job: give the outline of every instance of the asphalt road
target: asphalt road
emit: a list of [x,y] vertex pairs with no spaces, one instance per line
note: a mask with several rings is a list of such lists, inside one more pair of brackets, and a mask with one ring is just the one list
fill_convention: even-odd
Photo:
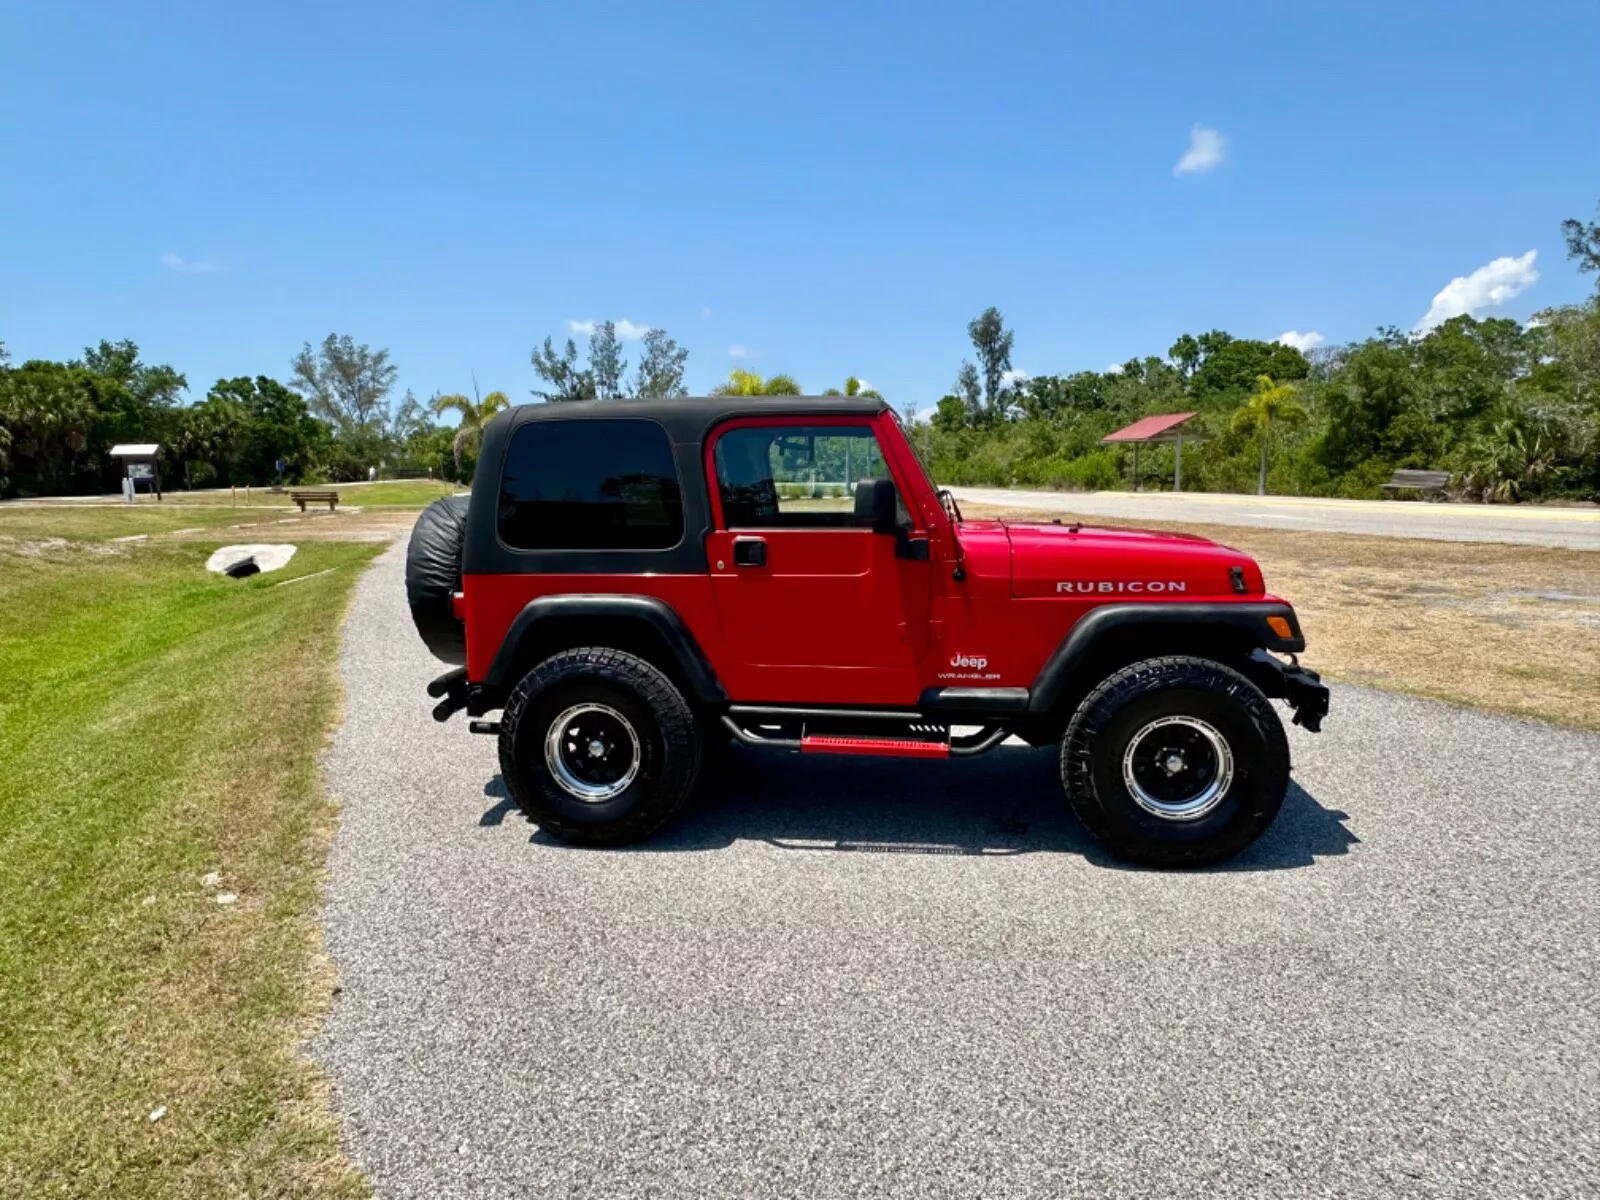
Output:
[[663,838],[638,851],[582,852],[547,841],[504,798],[492,740],[431,722],[423,683],[438,671],[413,634],[403,605],[401,544],[361,582],[345,638],[346,718],[327,765],[344,812],[332,859],[326,921],[343,991],[313,1053],[329,1069],[350,1152],[383,1197],[976,1197],[1593,1196],[1600,1193],[1600,737],[1341,686],[1325,733],[1291,732],[1298,785],[1270,835],[1228,868],[1192,875],[1123,870],[1105,861],[1062,808],[1050,751],[1006,750],[957,764],[773,758],[751,752]]
[[1147,521],[1156,526],[1173,522],[1206,523],[1456,541],[1495,542],[1600,550],[1600,509],[1356,500],[1159,492],[1134,493],[1116,492],[1077,493],[981,488],[951,488],[959,501],[1057,513]]

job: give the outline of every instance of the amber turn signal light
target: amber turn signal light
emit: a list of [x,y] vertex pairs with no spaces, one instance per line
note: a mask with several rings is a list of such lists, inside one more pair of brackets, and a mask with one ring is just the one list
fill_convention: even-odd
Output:
[[1289,623],[1285,617],[1277,615],[1271,615],[1266,618],[1266,622],[1270,629],[1279,637],[1285,640],[1292,640],[1293,632]]

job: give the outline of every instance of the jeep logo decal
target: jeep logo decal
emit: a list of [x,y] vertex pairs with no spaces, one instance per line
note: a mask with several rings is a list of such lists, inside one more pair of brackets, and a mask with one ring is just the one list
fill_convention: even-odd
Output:
[[987,666],[989,660],[985,657],[958,654],[950,659],[950,666],[954,668],[966,668],[982,670]]
[[1182,581],[1135,581],[1093,581],[1057,582],[1056,593],[1104,594],[1127,593],[1181,593],[1186,591],[1186,582]]

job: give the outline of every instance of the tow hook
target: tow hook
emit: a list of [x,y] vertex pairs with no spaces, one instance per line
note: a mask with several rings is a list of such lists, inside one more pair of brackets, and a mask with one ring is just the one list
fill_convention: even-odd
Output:
[[500,723],[495,721],[474,720],[469,723],[469,731],[474,734],[480,734],[494,736],[498,736],[501,731]]
[[1329,690],[1316,671],[1301,666],[1294,655],[1288,655],[1290,663],[1260,648],[1252,653],[1252,660],[1276,673],[1276,678],[1266,677],[1268,694],[1285,700],[1293,711],[1292,722],[1312,732],[1319,732],[1323,721],[1329,713],[1330,703]]
[[1329,712],[1329,691],[1316,672],[1296,665],[1285,670],[1286,698],[1294,711],[1293,723],[1301,726],[1314,733],[1320,731],[1322,722]]

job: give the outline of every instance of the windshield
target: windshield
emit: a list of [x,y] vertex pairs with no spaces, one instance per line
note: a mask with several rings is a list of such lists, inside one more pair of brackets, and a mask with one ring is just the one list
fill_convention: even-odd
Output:
[[[946,515],[953,523],[960,524],[964,519],[954,497],[947,489],[938,487],[929,463],[931,442],[919,447],[913,428],[909,428],[898,412],[892,408],[888,410],[925,475]],[[925,439],[931,438],[931,429],[925,425],[921,429]]]
[[[931,469],[927,450],[932,447],[920,447],[913,435],[914,429],[908,427],[897,411],[891,407],[889,412],[917,460],[930,484],[938,488]],[[931,432],[925,426],[923,430],[925,438],[930,436]]]

